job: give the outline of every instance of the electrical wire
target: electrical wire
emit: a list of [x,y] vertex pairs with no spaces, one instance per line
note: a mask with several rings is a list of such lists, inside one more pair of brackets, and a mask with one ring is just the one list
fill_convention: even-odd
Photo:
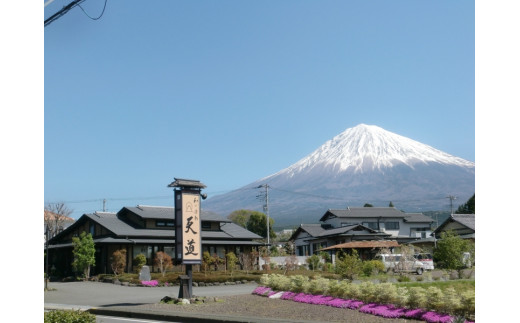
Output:
[[86,16],[93,20],[96,20],[100,19],[103,15],[104,14],[107,2],[107,0],[105,0],[104,6],[102,11],[99,17],[95,18],[94,18],[89,15],[88,14],[82,7],[79,3],[78,5],[82,11],[83,11]]

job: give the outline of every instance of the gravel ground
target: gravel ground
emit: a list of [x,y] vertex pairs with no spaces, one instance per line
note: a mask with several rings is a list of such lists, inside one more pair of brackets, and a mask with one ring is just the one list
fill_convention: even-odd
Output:
[[201,304],[180,305],[166,304],[156,304],[140,305],[135,307],[147,310],[166,311],[171,311],[177,313],[189,313],[193,314],[200,313],[207,315],[215,314],[246,318],[251,317],[282,319],[291,320],[295,322],[302,321],[327,322],[355,322],[363,323],[392,322],[396,323],[407,322],[422,322],[416,320],[394,319],[387,319],[372,315],[361,313],[355,310],[343,309],[320,305],[304,304],[288,300],[272,299],[256,295],[240,295],[234,296],[219,297],[220,302],[212,302]]

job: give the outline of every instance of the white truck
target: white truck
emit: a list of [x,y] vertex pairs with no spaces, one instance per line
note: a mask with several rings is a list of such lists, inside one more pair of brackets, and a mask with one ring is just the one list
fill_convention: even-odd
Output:
[[401,254],[380,254],[375,258],[381,261],[384,265],[387,272],[391,271],[398,272],[414,272],[421,276],[424,271],[426,266],[422,262],[411,256],[405,257]]

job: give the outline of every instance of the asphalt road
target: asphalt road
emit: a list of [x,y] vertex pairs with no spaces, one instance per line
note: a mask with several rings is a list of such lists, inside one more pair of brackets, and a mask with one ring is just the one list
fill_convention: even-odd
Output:
[[[48,287],[56,290],[46,291],[44,295],[45,308],[62,307],[84,309],[93,307],[127,306],[158,303],[164,296],[174,297],[178,297],[179,286],[165,287],[135,287],[118,285],[109,283],[95,282],[50,282]],[[258,286],[255,283],[202,287],[193,287],[193,295],[211,297],[251,294],[253,290]]]

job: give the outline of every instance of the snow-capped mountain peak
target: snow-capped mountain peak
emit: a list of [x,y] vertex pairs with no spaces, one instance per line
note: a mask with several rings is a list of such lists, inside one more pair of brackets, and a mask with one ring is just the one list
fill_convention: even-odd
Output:
[[291,166],[277,173],[278,174],[284,173],[290,177],[298,173],[317,167],[324,167],[339,172],[349,171],[358,172],[373,170],[379,170],[400,164],[404,164],[412,168],[419,163],[426,164],[435,163],[468,167],[474,167],[474,163],[465,160],[445,153],[432,147],[385,130],[377,126],[361,124],[355,127],[346,130],[325,143],[312,153]]

